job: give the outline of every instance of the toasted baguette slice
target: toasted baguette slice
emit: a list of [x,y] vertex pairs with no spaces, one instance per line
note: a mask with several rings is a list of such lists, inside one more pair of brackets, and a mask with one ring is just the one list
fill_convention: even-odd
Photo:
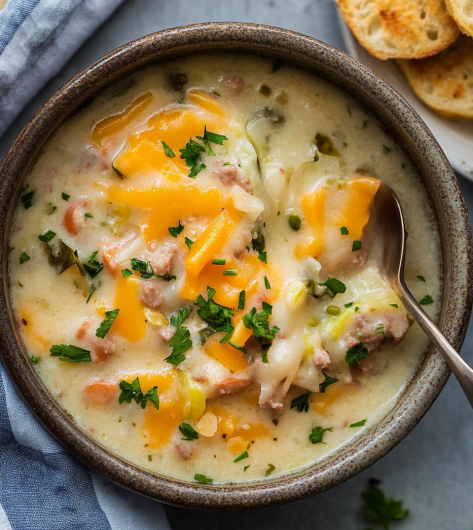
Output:
[[454,119],[473,120],[473,39],[462,35],[454,44],[436,56],[418,60],[398,60],[397,62],[403,71],[412,88],[419,98],[441,116]]
[[440,52],[454,42],[460,33],[455,23],[448,13],[444,0],[336,0],[339,8],[345,20],[360,43],[372,55],[383,60],[393,58],[409,59],[426,57]]
[[469,0],[446,0],[446,4],[449,12],[452,17],[455,21],[463,33],[470,36],[473,36],[473,3]]

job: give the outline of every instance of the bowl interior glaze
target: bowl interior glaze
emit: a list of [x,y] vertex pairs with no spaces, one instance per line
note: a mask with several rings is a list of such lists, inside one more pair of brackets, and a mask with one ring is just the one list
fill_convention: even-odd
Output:
[[237,509],[261,507],[299,500],[326,490],[357,474],[383,456],[405,437],[431,406],[448,379],[449,369],[439,353],[430,348],[416,374],[408,384],[395,407],[387,417],[349,445],[340,449],[320,462],[286,476],[238,485],[200,485],[153,474],[135,466],[108,451],[83,433],[57,404],[31,367],[21,341],[10,303],[7,264],[8,242],[12,218],[24,179],[49,138],[61,124],[105,88],[144,67],[177,57],[210,52],[243,52],[278,58],[307,69],[341,86],[374,112],[397,142],[404,148],[418,172],[430,198],[440,234],[443,269],[442,302],[439,317],[440,328],[457,350],[461,347],[470,317],[472,292],[469,280],[472,276],[471,230],[464,202],[454,174],[443,152],[424,123],[402,97],[361,64],[333,47],[309,37],[283,29],[260,25],[236,23],[209,23],[171,29],[146,36],[117,49],[88,67],[68,82],[45,103],[22,131],[9,151],[0,169],[0,226],[3,236],[1,248],[3,290],[0,294],[0,335],[2,359],[19,392],[42,423],[71,453],[94,470],[123,487],[170,504],[195,508],[218,509]]

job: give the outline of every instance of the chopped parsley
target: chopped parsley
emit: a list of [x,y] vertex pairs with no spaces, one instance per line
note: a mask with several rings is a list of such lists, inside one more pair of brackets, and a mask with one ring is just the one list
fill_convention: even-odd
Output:
[[59,357],[59,360],[67,362],[79,363],[80,362],[92,362],[91,356],[89,351],[76,346],[72,345],[57,344],[52,346],[50,350],[51,356]]
[[367,420],[368,419],[365,419],[358,422],[351,424],[350,427],[351,428],[364,426]]
[[104,338],[107,334],[119,313],[120,309],[116,309],[105,312],[105,320],[102,321],[99,327],[96,331],[95,335],[100,338]]
[[368,490],[362,493],[362,497],[365,503],[363,510],[364,515],[371,520],[382,524],[385,530],[389,530],[391,521],[401,520],[407,517],[410,513],[408,509],[403,509],[402,505],[402,501],[386,497],[382,490],[375,486],[370,486]]
[[174,313],[170,316],[170,324],[177,329],[169,344],[172,349],[171,354],[164,360],[175,366],[177,366],[186,359],[185,352],[192,347],[192,342],[190,338],[190,332],[183,324],[192,312],[192,307],[188,307],[184,308],[180,308],[178,314]]
[[245,306],[246,298],[246,294],[244,289],[243,291],[241,291],[239,295],[238,310],[243,310]]
[[258,259],[264,263],[268,264],[267,263],[267,255],[266,251],[259,251],[258,255]]
[[62,199],[66,201],[68,201],[70,197],[70,195],[65,194],[67,193],[62,192]]
[[233,462],[236,463],[240,461],[249,457],[248,451],[244,451],[243,453],[236,458]]
[[184,230],[184,226],[182,225],[181,224],[180,219],[177,227],[169,227],[168,230],[171,236],[175,238]]
[[213,483],[213,479],[205,476],[206,475],[200,474],[195,474],[194,477],[195,480],[202,484],[211,484]]
[[32,205],[32,203],[35,191],[34,190],[32,191],[25,194],[26,195],[21,196],[20,200],[22,203],[25,210],[30,208]]
[[186,237],[185,238],[185,242],[187,246],[189,249],[189,250],[191,249],[193,244],[195,244],[193,243],[195,242],[190,239]]
[[225,259],[215,258],[217,259],[213,259],[212,262],[213,265],[225,265],[226,261],[226,259]]
[[243,322],[246,328],[252,330],[255,338],[260,342],[263,343],[273,340],[275,336],[280,330],[278,327],[274,326],[270,330],[268,319],[272,312],[272,306],[263,301],[263,307],[258,313],[254,306],[251,311],[243,316]]
[[97,287],[95,284],[92,284],[90,287],[88,296],[86,301],[86,305],[89,302],[94,292],[96,291]]
[[231,320],[234,314],[234,310],[216,303],[213,299],[216,292],[215,289],[208,286],[207,289],[208,300],[206,301],[200,294],[194,304],[200,308],[197,312],[200,318],[210,326],[215,332],[227,332],[224,338],[219,342],[224,343],[229,340],[233,331],[234,327]]
[[204,126],[204,136],[197,136],[197,139],[202,141],[204,145],[201,144],[191,138],[184,148],[179,150],[181,154],[180,158],[186,161],[186,165],[191,168],[188,176],[191,178],[195,178],[199,172],[206,168],[206,165],[200,159],[202,153],[206,151],[209,156],[216,156],[210,145],[212,143],[219,145],[223,145],[224,140],[228,140],[225,136],[207,131],[206,126]]
[[341,235],[348,235],[349,233],[348,229],[346,229],[348,228],[344,226],[340,228]]
[[277,468],[272,464],[268,464],[268,468],[265,473],[266,478],[267,477],[271,475],[271,473]]
[[345,361],[349,364],[357,363],[358,365],[361,361],[361,360],[369,356],[369,352],[366,348],[362,348],[360,344],[359,344],[347,350],[345,357]]
[[352,248],[352,252],[353,252],[357,251],[361,249],[362,243],[361,241],[353,241]]
[[46,243],[52,240],[56,235],[56,233],[50,230],[47,231],[47,232],[43,234],[38,236],[38,239],[43,242],[47,242]]
[[325,442],[323,442],[323,437],[324,433],[328,431],[332,432],[334,430],[331,428],[327,428],[325,429],[319,426],[315,427],[315,429],[314,427],[309,435],[309,441],[313,444],[320,443],[324,443],[325,445]]
[[250,466],[252,464],[245,466],[243,470],[244,470],[245,473],[246,471]]
[[22,264],[27,261],[31,259],[29,255],[28,255],[24,252],[22,252],[19,259],[20,264]]
[[151,266],[150,265],[151,272],[148,272],[148,267],[150,264],[136,258],[132,258],[131,261],[132,270],[138,271],[140,273],[140,277],[144,279],[149,279],[154,276],[154,272]]
[[40,362],[41,358],[40,356],[30,355],[29,358],[32,363],[37,364]]
[[308,412],[309,406],[309,401],[310,391],[309,393],[303,394],[296,398],[292,400],[290,409],[296,408],[297,412]]
[[346,285],[339,280],[333,277],[328,276],[327,280],[318,284],[325,287],[324,295],[326,294],[332,298],[337,294],[343,294],[346,290]]
[[262,357],[262,362],[266,364],[270,363],[269,362],[268,358],[268,354],[265,350],[265,352],[263,352]]
[[229,345],[230,345],[236,349],[244,353],[245,354],[247,354],[247,352],[245,348],[235,343],[230,340],[228,341]]
[[227,166],[230,165],[230,162],[228,161],[224,163],[223,166]]
[[175,156],[175,154],[169,146],[163,141],[161,141],[164,151],[165,155],[170,158],[174,158]]
[[265,288],[269,290],[270,288],[271,290],[271,286],[269,281],[267,277],[265,275],[264,278]]
[[121,405],[124,401],[130,404],[133,399],[137,404],[141,404],[142,409],[145,409],[147,402],[151,401],[159,411],[159,398],[157,392],[158,387],[156,385],[145,394],[143,394],[138,377],[137,377],[131,384],[124,380],[120,380],[119,387],[121,391],[119,398],[119,402]]
[[83,267],[90,277],[90,278],[94,278],[101,272],[103,268],[103,264],[102,264],[95,260],[96,257],[98,253],[98,251],[94,251],[86,263],[83,263]]
[[383,323],[381,323],[377,325],[375,329],[375,334],[384,334],[385,332],[385,328]]
[[189,424],[187,423],[183,423],[179,426],[179,430],[183,436],[186,436],[180,440],[188,441],[198,440],[198,435],[197,431]]
[[398,304],[389,304],[390,306],[395,308],[398,309]]
[[421,275],[417,275],[417,279],[418,279],[423,282],[427,282],[426,281],[425,277]]
[[360,311],[359,310],[359,308],[357,305],[354,310],[356,312]]
[[351,302],[344,305],[345,308],[350,308],[353,304],[355,302]]
[[236,276],[238,272],[237,269],[227,269],[223,271],[223,276]]
[[338,379],[331,377],[324,372],[324,370],[322,370],[322,374],[323,374],[325,378],[324,382],[319,385],[320,391],[320,393],[325,393],[327,386],[328,386],[337,382],[339,380]]
[[129,269],[125,269],[121,271],[121,273],[123,278],[126,278],[133,274]]
[[433,303],[433,299],[430,295],[426,295],[422,300],[419,301],[420,305],[428,305]]
[[86,218],[93,218],[93,216],[89,213],[88,212],[84,214]]
[[389,154],[392,150],[392,149],[384,145],[383,146],[383,153],[385,154]]

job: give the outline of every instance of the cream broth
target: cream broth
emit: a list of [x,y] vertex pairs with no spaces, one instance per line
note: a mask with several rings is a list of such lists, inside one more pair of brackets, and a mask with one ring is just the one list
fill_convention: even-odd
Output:
[[33,168],[21,196],[10,240],[10,279],[12,299],[24,343],[36,369],[56,400],[83,430],[104,446],[137,465],[157,473],[199,482],[239,482],[283,474],[314,462],[354,439],[389,413],[420,361],[428,342],[417,325],[410,326],[404,307],[378,272],[369,253],[370,244],[363,232],[380,179],[396,191],[403,207],[408,230],[406,275],[409,286],[431,317],[436,315],[440,293],[440,262],[436,229],[423,189],[407,158],[369,111],[337,87],[305,71],[262,58],[232,55],[191,57],[148,68],[104,92],[57,130]]

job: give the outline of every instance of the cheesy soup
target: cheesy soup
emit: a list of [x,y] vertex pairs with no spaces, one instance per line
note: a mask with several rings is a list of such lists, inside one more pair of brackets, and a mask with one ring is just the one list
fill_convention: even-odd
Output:
[[379,272],[369,249],[376,243],[376,229],[370,239],[365,235],[371,206],[381,180],[394,189],[403,205],[408,230],[407,279],[411,290],[432,317],[438,309],[440,264],[436,228],[422,186],[407,158],[372,115],[346,92],[307,72],[277,61],[241,55],[211,55],[188,58],[151,67],[108,89],[59,128],[36,163],[21,193],[11,236],[9,268],[12,300],[29,358],[57,402],[91,438],[129,461],[156,473],[202,483],[238,482],[277,476],[315,462],[359,436],[386,415],[420,362],[428,341]]

